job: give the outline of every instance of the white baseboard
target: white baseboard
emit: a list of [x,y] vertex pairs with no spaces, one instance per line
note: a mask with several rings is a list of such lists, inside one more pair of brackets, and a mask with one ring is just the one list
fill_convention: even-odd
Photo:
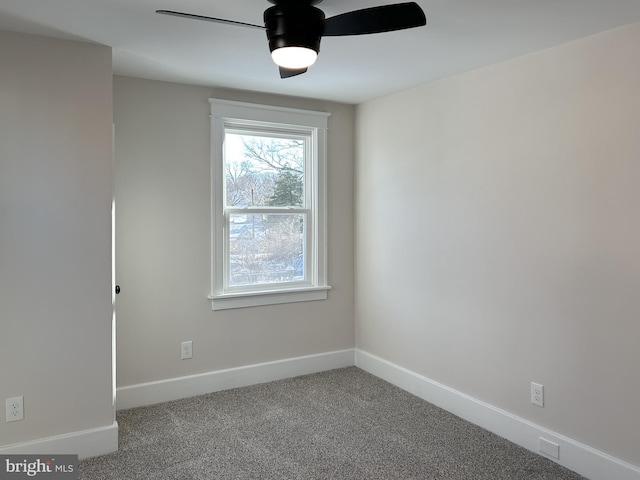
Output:
[[25,454],[77,454],[80,459],[115,452],[118,448],[118,425],[116,421],[112,425],[44,438],[26,442],[13,444],[4,446],[0,446],[0,455]]
[[287,359],[181,377],[129,386],[118,388],[116,394],[116,409],[120,410],[185,398],[228,389],[246,386],[355,365],[354,349],[343,350]]
[[[462,393],[383,359],[360,350],[355,351],[355,362],[356,366],[454,414],[529,450],[542,455],[592,480],[640,480],[640,467],[635,466],[562,435],[544,428],[529,421]],[[543,454],[539,450],[539,441],[540,437],[559,445],[559,460]]]

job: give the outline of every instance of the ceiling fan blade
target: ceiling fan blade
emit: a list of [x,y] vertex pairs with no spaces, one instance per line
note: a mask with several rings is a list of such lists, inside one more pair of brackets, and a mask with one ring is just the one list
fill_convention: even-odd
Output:
[[288,78],[299,75],[304,73],[308,70],[307,68],[297,69],[288,69],[283,67],[279,67],[280,75],[281,79]]
[[417,27],[426,25],[426,17],[420,6],[414,2],[384,5],[345,13],[328,18],[324,22],[324,31],[323,36],[340,36],[379,33]]
[[175,16],[184,18],[200,20],[212,22],[246,27],[255,28],[263,30],[266,28],[264,26],[258,25],[242,22],[224,19],[217,18],[198,15],[186,13],[167,10],[156,10],[156,13],[160,14],[165,15]]

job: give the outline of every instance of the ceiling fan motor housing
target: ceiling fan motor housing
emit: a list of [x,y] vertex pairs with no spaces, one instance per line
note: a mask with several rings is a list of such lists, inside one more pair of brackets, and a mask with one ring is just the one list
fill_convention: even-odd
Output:
[[324,12],[315,7],[311,3],[286,1],[278,1],[274,6],[267,9],[264,13],[264,20],[270,51],[285,47],[306,47],[319,52],[325,16]]

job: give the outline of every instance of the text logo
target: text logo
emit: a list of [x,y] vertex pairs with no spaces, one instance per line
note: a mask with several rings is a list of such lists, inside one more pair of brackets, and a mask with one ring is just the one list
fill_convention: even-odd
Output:
[[78,455],[4,455],[0,457],[0,480],[36,479],[51,480],[78,480],[78,475],[77,471],[78,463]]

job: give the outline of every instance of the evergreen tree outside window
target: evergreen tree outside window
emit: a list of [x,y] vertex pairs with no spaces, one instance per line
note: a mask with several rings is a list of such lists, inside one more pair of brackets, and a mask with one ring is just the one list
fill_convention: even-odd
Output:
[[271,107],[210,99],[212,124],[212,291],[211,298],[214,310],[268,304],[325,299],[329,288],[326,281],[325,171],[326,125],[329,114]]

